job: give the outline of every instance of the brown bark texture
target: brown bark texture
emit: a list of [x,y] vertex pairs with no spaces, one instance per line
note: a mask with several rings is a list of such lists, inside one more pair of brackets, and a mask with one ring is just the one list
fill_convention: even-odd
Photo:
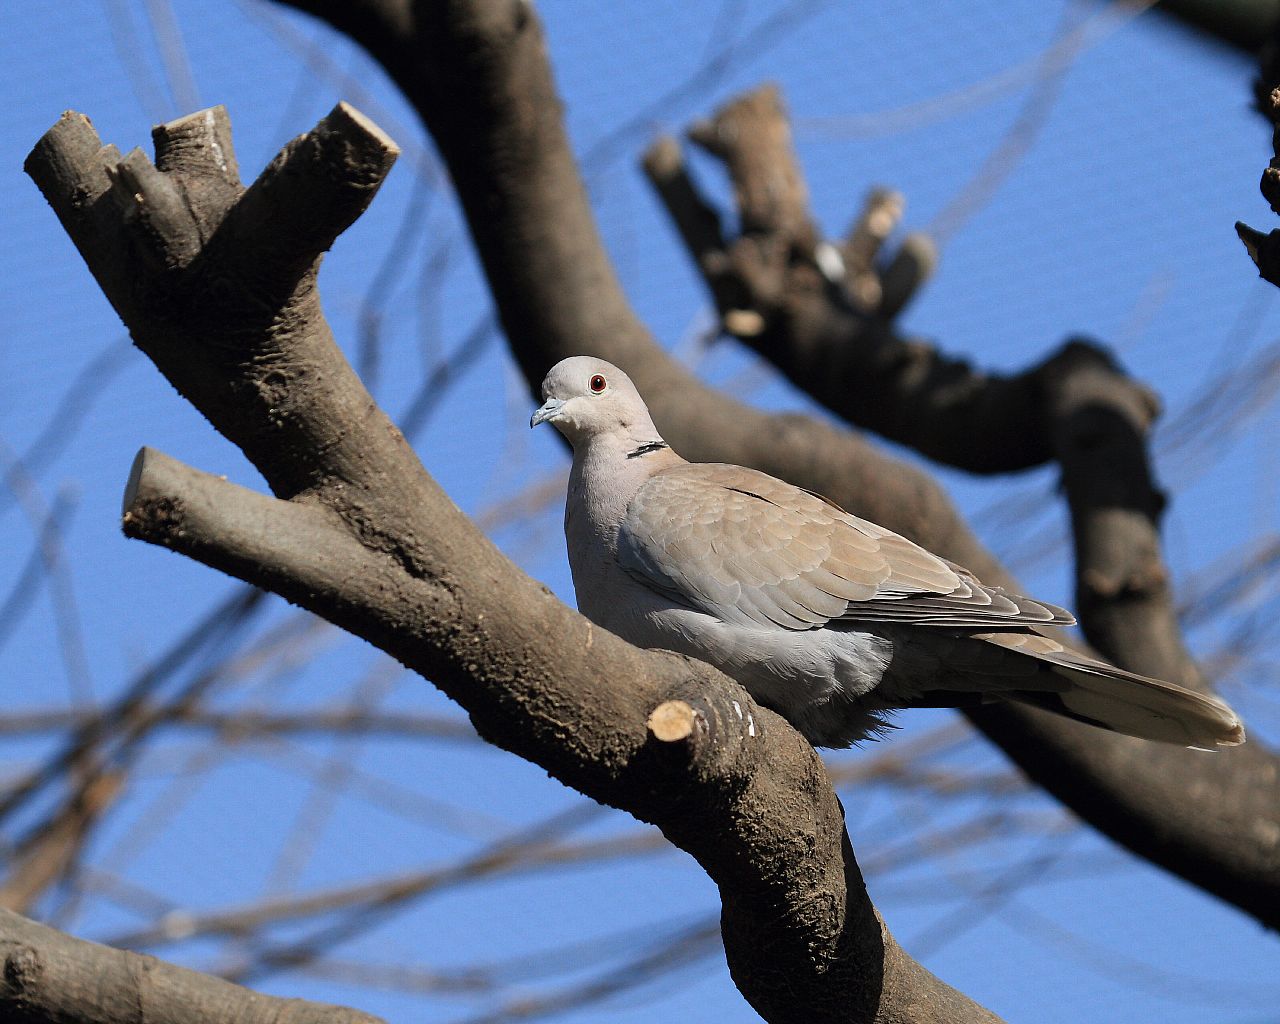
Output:
[[[444,494],[342,357],[322,314],[315,282],[322,254],[369,204],[397,155],[396,145],[360,113],[342,103],[311,131],[289,143],[252,185],[240,185],[226,113],[218,107],[156,128],[156,160],[102,145],[86,117],[69,112],[38,142],[26,165],[138,345],[178,390],[254,463],[275,495],[259,494],[144,448],[126,487],[123,525],[127,535],[165,546],[275,593],[361,636],[428,678],[466,709],[481,736],[540,765],[583,793],[658,825],[670,840],[694,856],[720,888],[725,949],[734,980],[767,1021],[961,1022],[996,1018],[921,968],[898,947],[869,901],[825,767],[810,746],[780,718],[754,704],[743,689],[702,662],[631,647],[583,619],[509,562]],[[669,729],[653,712],[675,701],[686,707],[685,728]]]
[[119,1024],[136,1021],[152,1024],[210,1024],[223,1021],[239,1024],[381,1024],[381,1019],[353,1009],[302,1000],[268,996],[203,973],[173,965],[150,956],[120,950],[80,940],[0,908],[0,1019],[9,1024]]
[[[777,96],[766,93],[729,107],[695,132],[697,141],[724,159],[736,186],[744,235],[730,244],[721,237],[718,218],[681,173],[668,145],[665,171],[685,206],[675,217],[724,314],[744,339],[841,416],[952,464],[990,473],[1057,461],[1072,512],[1079,614],[1089,642],[1122,667],[1198,687],[1206,686],[1182,644],[1159,544],[1159,515],[1164,501],[1150,468],[1145,438],[1157,408],[1153,397],[1096,344],[1076,341],[1016,378],[986,375],[922,342],[897,336],[892,318],[927,274],[933,256],[926,242],[906,244],[882,272],[874,268],[886,198],[876,195],[840,250],[846,272],[878,286],[851,290],[819,255]],[[353,5],[288,0],[354,37],[387,69],[429,128],[450,170],[512,350],[533,388],[559,358],[590,352],[624,367],[648,398],[657,426],[686,459],[746,464],[805,486],[974,570],[982,579],[1018,591],[1017,582],[976,539],[932,476],[885,455],[857,433],[798,415],[766,415],[702,385],[662,351],[628,305],[600,240],[564,130],[542,31],[532,7],[517,0],[445,0],[430,4],[375,0]],[[1275,928],[1280,926],[1280,764],[1257,742],[1211,758],[1108,734],[1007,704],[965,712],[1034,781],[1111,839]],[[753,132],[770,160],[720,130],[731,119],[734,131]],[[871,401],[866,413],[848,394]]]

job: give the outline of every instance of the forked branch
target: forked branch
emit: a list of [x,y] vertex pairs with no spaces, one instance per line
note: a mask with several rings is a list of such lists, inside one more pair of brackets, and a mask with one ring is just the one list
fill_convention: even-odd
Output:
[[[994,1018],[910,960],[896,945],[868,900],[835,796],[817,754],[785,722],[754,704],[741,688],[703,663],[631,647],[578,616],[504,558],[440,489],[346,363],[323,318],[315,285],[320,255],[369,202],[397,152],[389,139],[357,112],[341,104],[311,132],[291,143],[247,190],[236,182],[225,113],[211,110],[157,130],[158,165],[102,147],[85,117],[68,113],[39,144],[27,164],[142,350],[223,435],[237,443],[266,479],[276,497],[264,496],[145,449],[136,462],[125,496],[125,533],[170,548],[276,593],[366,639],[430,679],[466,709],[482,737],[539,764],[579,791],[658,825],[674,843],[693,854],[721,888],[725,950],[738,987],[769,1021],[974,1021]],[[695,709],[713,742],[673,744],[651,726],[651,712],[673,700]]]
[[[931,476],[878,450],[857,434],[808,417],[764,414],[696,381],[655,343],[625,299],[595,226],[564,128],[540,23],[531,5],[515,0],[445,0],[430,5],[384,0],[377,20],[356,18],[344,6],[315,0],[290,0],[290,5],[327,19],[367,47],[395,79],[431,131],[450,169],[512,350],[532,388],[560,358],[589,352],[618,364],[637,382],[663,435],[688,459],[749,465],[805,486],[972,569],[984,580],[1020,591],[1016,581],[977,540]],[[1032,778],[1107,836],[1272,926],[1280,928],[1280,763],[1259,743],[1208,759],[1145,745],[1009,706],[972,712],[971,719]],[[1126,616],[1112,617],[1094,640],[1125,667],[1198,685],[1185,662],[1163,575],[1152,571],[1143,550],[1158,526],[1150,473],[1120,487],[1122,521],[1140,541],[1119,571],[1096,579],[1110,609],[1136,609],[1134,643],[1114,627]],[[1095,402],[1053,397],[1057,368],[1087,369],[1115,363],[1097,347],[1075,345],[1045,361],[1047,382],[991,414],[1003,452],[983,454],[982,430],[971,433],[971,452],[957,463],[1011,467],[1068,458],[1057,446],[1079,444],[1083,468],[1099,419],[1090,412]],[[876,349],[858,371],[900,378],[899,394],[907,401],[920,387],[957,412],[945,430],[929,427],[943,446],[967,432],[966,408],[1000,404],[982,396],[985,382],[1000,383],[909,343]],[[1141,443],[1154,409],[1140,384],[1111,391],[1104,449]],[[695,254],[718,248],[718,219],[704,202],[689,209],[699,237]],[[1077,410],[1050,430],[1033,402]],[[1107,496],[1112,475],[1090,500]],[[818,381],[802,383],[821,397]],[[880,366],[877,351],[895,356]]]

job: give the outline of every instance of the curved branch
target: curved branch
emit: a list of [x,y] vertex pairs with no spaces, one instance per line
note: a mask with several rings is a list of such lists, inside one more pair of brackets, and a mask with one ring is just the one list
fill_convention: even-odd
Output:
[[[533,386],[559,358],[590,351],[622,366],[646,395],[659,428],[688,459],[746,464],[808,487],[973,569],[985,580],[1019,590],[1009,573],[978,543],[933,478],[878,451],[855,434],[800,416],[767,416],[702,385],[674,363],[650,337],[625,300],[595,227],[563,127],[540,26],[528,5],[514,0],[454,0],[415,6],[411,25],[399,31],[371,30],[354,18],[334,20],[385,65],[429,127],[449,166],[513,352]],[[971,712],[970,718],[1034,780],[1087,821],[1128,848],[1275,927],[1280,927],[1280,764],[1258,743],[1209,758],[1142,744],[1017,707],[1003,706]],[[331,4],[290,0],[291,5],[326,17]]]
[[51,1021],[85,1024],[117,1024],[128,1019],[190,1024],[383,1024],[382,1019],[353,1009],[309,1001],[268,996],[203,973],[167,963],[150,956],[119,950],[71,937],[0,908],[0,1018],[12,1024],[44,1024]]
[[[341,105],[308,134],[290,144],[250,189],[202,187],[205,170],[217,160],[188,150],[167,172],[100,147],[86,118],[67,114],[38,145],[27,165],[142,348],[183,395],[251,459],[278,497],[263,496],[145,449],[135,464],[125,496],[126,534],[166,546],[280,595],[362,637],[427,677],[465,708],[482,737],[539,764],[566,784],[652,823],[696,858],[721,889],[725,947],[734,977],[747,998],[771,1021],[967,1021],[995,1018],[914,963],[895,943],[868,900],[824,766],[810,746],[781,719],[755,705],[741,687],[704,664],[666,653],[642,651],[591,625],[512,565],[443,493],[343,359],[321,314],[315,279],[321,252],[369,200],[395,155],[394,145],[358,113]],[[701,743],[672,745],[647,726],[651,710],[674,698],[698,709]],[[214,112],[188,146],[228,149],[225,115]],[[296,232],[297,210],[315,210],[315,220]],[[261,228],[281,224],[289,239]],[[124,257],[125,269],[103,264]]]
[[[725,329],[776,366],[789,380],[848,422],[910,447],[936,461],[977,473],[1005,473],[1044,464],[1055,456],[1043,409],[1049,380],[1060,372],[1057,355],[1015,376],[982,373],[965,360],[898,332],[893,322],[931,272],[935,255],[927,237],[909,234],[889,260],[878,257],[902,213],[902,197],[885,190],[872,190],[846,241],[838,246],[822,240],[809,214],[807,193],[791,142],[790,125],[777,87],[764,85],[729,102],[710,119],[690,126],[689,138],[724,163],[734,187],[742,235],[717,247],[689,231],[689,203],[702,203],[674,139],[658,139],[645,155],[645,171],[678,227],[718,306]],[[760,196],[781,197],[765,204]]]
[[[1003,470],[1050,459],[1058,463],[1072,521],[1076,558],[1076,606],[1086,638],[1105,656],[1125,668],[1202,690],[1210,689],[1183,642],[1158,533],[1166,498],[1155,482],[1148,454],[1149,431],[1159,411],[1158,398],[1097,344],[1074,338],[1039,365],[1015,377],[983,376],[930,347],[898,336],[892,324],[905,279],[911,287],[923,280],[900,251],[874,279],[876,304],[860,310],[857,290],[899,211],[883,194],[869,203],[844,249],[842,278],[817,273],[822,248],[807,212],[803,182],[790,141],[787,118],[776,90],[767,86],[744,95],[689,131],[693,140],[724,161],[734,184],[745,235],[727,246],[719,260],[694,247],[699,266],[719,268],[707,284],[717,298],[730,293],[755,314],[761,330],[744,340],[842,417],[945,462],[970,469]],[[1274,927],[1280,927],[1280,909],[1259,888],[1280,894],[1280,810],[1276,806],[1276,758],[1258,747],[1225,763],[1196,763],[1119,740],[1116,752],[1095,756],[1093,736],[1071,748],[1068,728],[1063,743],[1044,750],[1002,723],[1002,711],[970,715],[1039,782],[1126,845],[1239,905]],[[666,175],[651,179],[666,198],[666,183],[683,174],[677,155],[665,157]],[[1185,794],[1193,777],[1195,786],[1213,785],[1213,800],[1189,804]],[[787,196],[789,201],[762,208],[760,194]],[[1153,833],[1146,811],[1158,809],[1163,830]],[[1274,167],[1262,181],[1280,201]],[[784,254],[762,270],[760,251]]]

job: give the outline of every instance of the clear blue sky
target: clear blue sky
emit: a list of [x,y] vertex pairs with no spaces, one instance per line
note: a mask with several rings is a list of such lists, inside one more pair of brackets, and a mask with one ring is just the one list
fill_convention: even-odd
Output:
[[[1017,370],[1076,332],[1114,343],[1131,370],[1162,392],[1168,412],[1157,442],[1158,469],[1174,497],[1166,528],[1171,566],[1184,589],[1278,526],[1274,362],[1280,325],[1274,289],[1257,281],[1231,228],[1236,218],[1271,227],[1255,184],[1269,154],[1269,131],[1248,108],[1249,62],[1152,17],[1106,19],[1098,6],[1007,0],[968,4],[673,0],[609,5],[546,0],[543,13],[568,121],[607,242],[634,303],[664,343],[688,352],[707,321],[706,299],[636,169],[636,157],[655,130],[676,130],[736,91],[768,79],[782,83],[821,225],[841,233],[870,184],[889,184],[907,194],[908,226],[946,228],[940,272],[905,318],[909,327],[993,370]],[[160,60],[169,29],[153,32],[142,1],[72,0],[0,10],[0,177],[7,199],[0,220],[0,460],[28,451],[85,367],[103,387],[76,406],[82,429],[34,470],[37,495],[25,507],[0,493],[0,596],[8,592],[30,553],[39,503],[70,502],[64,557],[89,677],[59,654],[58,602],[46,589],[0,646],[0,700],[8,709],[65,706],[80,686],[102,699],[233,588],[210,570],[119,536],[117,503],[134,451],[144,444],[255,486],[254,471],[135,353],[111,354],[124,332],[20,165],[30,146],[67,107],[89,114],[105,141],[148,146],[150,124],[213,102],[228,106],[245,178],[342,98],[361,106],[404,144],[405,155],[369,214],[337,244],[321,275],[327,311],[346,350],[356,354],[360,312],[379,276],[389,290],[378,395],[393,415],[404,411],[425,361],[460,344],[488,310],[457,211],[412,114],[365,55],[317,25],[258,1],[172,4],[189,75]],[[1149,1019],[1176,1022],[1277,1020],[1276,942],[1248,919],[1079,830],[1046,840],[1015,828],[1003,844],[938,849],[922,867],[910,866],[919,834],[998,810],[1057,822],[1054,806],[1026,795],[943,798],[842,790],[873,894],[898,937],[935,972],[1011,1020]],[[660,929],[715,912],[715,892],[686,856],[676,854],[464,890],[422,904],[338,952],[433,968],[493,959],[632,928]],[[268,753],[227,754],[196,792],[186,793],[166,830],[127,855],[116,848],[180,777],[193,748],[175,744],[153,758],[90,859],[182,906],[211,909],[267,892],[280,839],[305,810],[308,787]],[[475,513],[565,464],[549,431],[528,435],[528,393],[494,339],[417,438],[426,465],[464,509]],[[574,801],[540,771],[495,750],[363,743],[355,761],[363,771],[465,813],[478,836],[501,836]],[[1069,604],[1068,550],[1050,473],[990,482],[943,474],[986,540],[1016,563],[1032,591]],[[427,867],[476,848],[476,835],[408,822],[377,807],[350,786],[293,886],[313,888],[389,866]],[[659,991],[623,996],[568,1020],[754,1020],[715,956]],[[1047,67],[1037,57],[1084,19],[1088,24],[1046,116],[1021,138],[1027,150],[980,205],[955,205],[1015,124]],[[354,682],[383,663],[365,647],[324,634],[321,663],[288,675],[271,700],[301,706],[348,698]],[[397,1022],[466,1019],[472,1003],[365,992],[307,977],[275,976],[260,983],[275,992],[353,1003]],[[555,506],[496,537],[514,558],[572,602]],[[1252,659],[1223,682],[1259,740],[1280,738],[1276,664]],[[1220,654],[1242,622],[1275,639],[1275,574],[1192,634],[1199,654]],[[773,409],[810,405],[726,344],[704,356],[703,373]],[[107,938],[138,920],[105,900],[90,900],[70,925],[80,934]],[[423,681],[399,676],[380,700],[388,708],[448,711]],[[1236,373],[1232,406],[1179,421],[1213,378]],[[968,771],[1002,764],[976,742],[942,763]],[[5,741],[0,772],[11,773],[43,747]],[[905,718],[899,743],[944,720],[942,713]],[[606,814],[583,833],[620,834],[628,821]],[[222,696],[229,707],[260,699],[248,683]],[[218,966],[211,947],[193,947],[188,962]],[[308,747],[318,762],[341,749],[317,742]],[[725,184],[700,162],[709,186],[723,196]],[[407,242],[384,260],[407,217]],[[697,75],[718,54],[719,71]]]

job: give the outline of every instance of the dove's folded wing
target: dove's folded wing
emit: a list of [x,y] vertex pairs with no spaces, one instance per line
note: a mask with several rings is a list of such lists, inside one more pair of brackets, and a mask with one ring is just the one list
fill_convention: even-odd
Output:
[[652,477],[637,492],[620,527],[618,552],[622,567],[654,589],[686,605],[730,622],[798,630],[820,627],[836,619],[960,628],[1006,628],[1023,624],[1068,624],[1074,620],[1063,610],[985,586],[967,572],[898,535],[850,515],[820,497],[759,472],[731,465],[694,463],[675,466]]

